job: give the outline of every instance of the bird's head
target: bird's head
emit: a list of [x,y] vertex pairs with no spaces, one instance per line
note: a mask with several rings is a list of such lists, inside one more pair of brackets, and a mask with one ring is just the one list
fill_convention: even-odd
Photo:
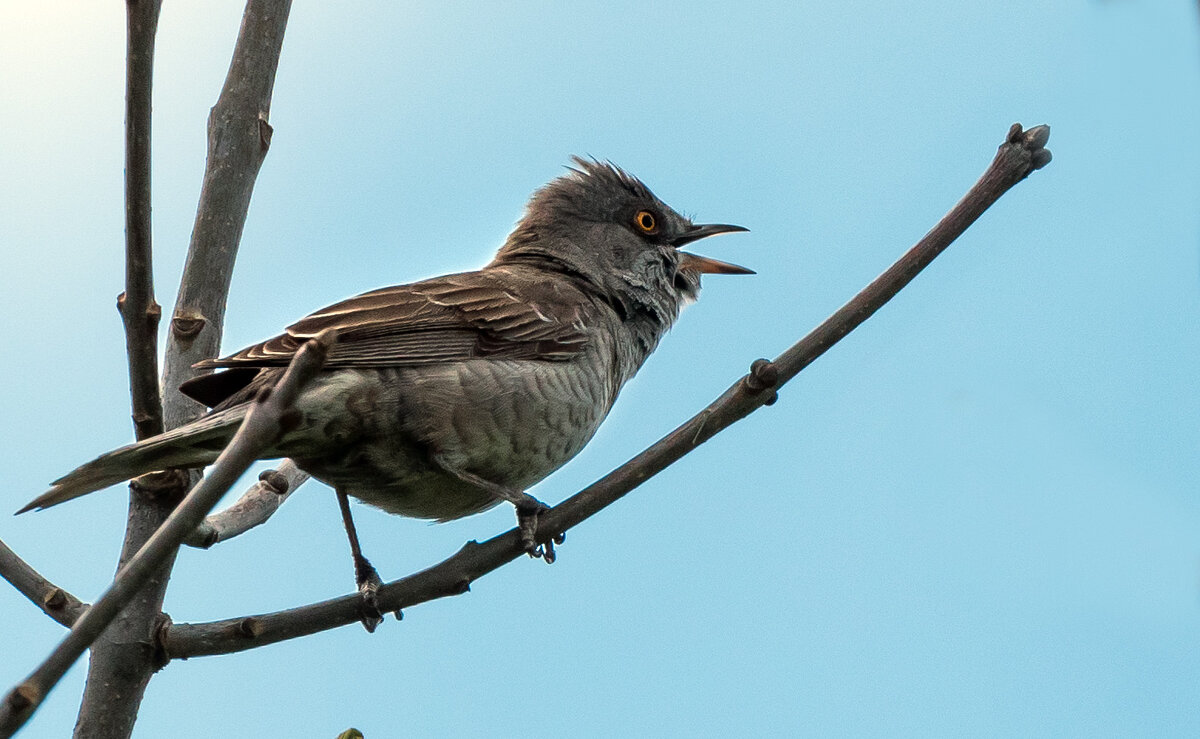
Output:
[[751,270],[680,250],[684,245],[720,233],[747,231],[743,227],[724,224],[695,224],[661,201],[639,180],[610,163],[576,157],[568,172],[539,189],[531,198],[525,214],[497,256],[495,263],[542,260],[552,268],[570,272],[633,308],[659,313],[668,325],[682,306],[698,297],[701,274],[754,274]]

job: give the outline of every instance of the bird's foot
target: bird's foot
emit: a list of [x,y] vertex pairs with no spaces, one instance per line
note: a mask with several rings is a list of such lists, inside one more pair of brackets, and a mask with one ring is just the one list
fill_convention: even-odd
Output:
[[548,564],[552,564],[556,558],[554,545],[563,543],[566,534],[560,533],[556,534],[543,544],[538,544],[536,540],[538,521],[540,515],[550,510],[549,506],[526,494],[527,499],[518,503],[516,507],[521,544],[524,550],[533,558],[541,558]]
[[378,592],[383,583],[374,567],[363,556],[355,559],[356,582],[360,598],[359,611],[360,621],[368,633],[372,633],[383,622],[383,614],[379,607],[378,598]]
[[559,532],[553,536],[542,545],[539,545],[531,555],[535,557],[541,557],[548,564],[553,564],[556,559],[555,545],[562,545],[565,541],[565,532]]
[[516,509],[522,549],[534,558],[541,558],[549,564],[555,561],[554,543],[561,544],[564,540],[564,535],[559,532],[544,544],[537,544],[538,517],[551,508],[525,492],[506,487],[483,478],[473,473],[460,470],[435,456],[434,461],[445,471],[458,479],[487,491],[496,498],[512,503]]

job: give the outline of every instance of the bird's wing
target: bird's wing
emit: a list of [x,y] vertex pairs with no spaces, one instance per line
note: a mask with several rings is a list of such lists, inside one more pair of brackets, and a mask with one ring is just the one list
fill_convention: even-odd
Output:
[[470,272],[372,291],[329,306],[293,324],[283,334],[223,358],[201,362],[197,368],[285,366],[305,340],[328,328],[337,329],[337,339],[325,364],[325,368],[413,366],[474,358],[502,358],[562,361],[582,351],[587,340],[576,302],[556,300],[532,300],[520,297],[489,272]]

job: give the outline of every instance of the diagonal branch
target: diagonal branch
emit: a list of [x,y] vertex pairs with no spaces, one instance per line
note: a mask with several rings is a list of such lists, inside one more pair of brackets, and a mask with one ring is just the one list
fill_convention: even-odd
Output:
[[[730,425],[776,399],[776,390],[873,314],[910,281],[1013,185],[1050,161],[1050,152],[1044,148],[1050,128],[1041,125],[1026,131],[1014,123],[990,167],[970,191],[916,246],[838,311],[773,361],[755,360],[750,373],[737,381],[708,407],[630,461],[539,517],[538,538],[542,545],[611,504]],[[158,632],[164,654],[171,659],[236,652],[357,622],[361,601],[356,594],[284,611],[200,624],[172,624]],[[378,595],[383,610],[395,610],[467,591],[471,582],[522,555],[519,533],[515,528],[483,543],[469,542],[458,553],[430,568],[383,586]]]
[[298,486],[309,480],[309,475],[298,468],[292,460],[286,458],[276,469],[264,471],[259,478],[235,503],[223,510],[208,516],[188,537],[184,543],[189,546],[206,549],[218,543],[238,536],[266,522]]
[[71,594],[51,583],[25,562],[0,540],[0,575],[50,617],[62,625],[70,627],[88,606]]
[[320,371],[335,335],[328,330],[305,343],[273,390],[260,392],[240,428],[200,483],[193,488],[165,522],[117,575],[109,589],[75,622],[67,636],[42,664],[22,683],[9,692],[0,706],[0,737],[9,737],[24,724],[67,670],[120,612],[141,587],[178,548],[183,539],[199,524],[225,493],[260,455],[299,419],[291,406],[305,385]]

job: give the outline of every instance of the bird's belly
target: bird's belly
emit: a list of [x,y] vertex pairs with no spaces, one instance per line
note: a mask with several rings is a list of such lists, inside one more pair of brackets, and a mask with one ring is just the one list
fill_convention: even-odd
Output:
[[611,406],[615,391],[602,369],[593,362],[566,362],[477,360],[440,368],[438,372],[411,373],[422,391],[410,394],[414,401],[410,407],[413,436],[426,444],[441,463],[520,491],[540,481],[575,456],[592,437]]
[[498,502],[494,496],[450,473],[445,468],[471,473],[494,483],[520,491],[540,481],[576,455],[590,439],[611,406],[615,391],[598,370],[580,369],[569,363],[521,361],[474,360],[452,364],[408,369],[384,376],[388,386],[377,395],[387,400],[361,415],[361,435],[337,451],[295,460],[316,478],[365,502],[395,514],[427,519],[450,520],[488,509]]

